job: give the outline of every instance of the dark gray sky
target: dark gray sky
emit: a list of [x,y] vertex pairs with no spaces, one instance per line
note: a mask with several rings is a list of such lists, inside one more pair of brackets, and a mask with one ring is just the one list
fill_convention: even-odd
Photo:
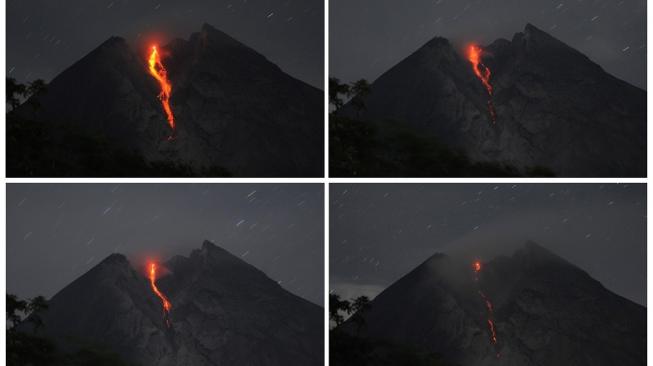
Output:
[[531,23],[584,53],[612,74],[637,86],[645,88],[646,78],[646,0],[412,0],[408,2],[396,0],[329,0],[330,33],[329,74],[344,81],[350,81],[365,78],[372,81],[435,36],[444,36],[455,43],[470,42],[488,44],[500,37],[511,39],[514,33],[522,31],[527,23]]
[[322,0],[86,0],[53,1],[49,0],[7,0],[7,74],[21,81],[41,78],[48,81],[95,48],[111,36],[121,36],[135,44],[140,38],[155,35],[163,39],[181,38],[187,39],[191,33],[199,31],[205,21],[258,51],[291,75],[322,89],[324,70],[324,4]]
[[481,259],[488,260],[488,253],[511,255],[515,247],[530,239],[547,248],[583,269],[609,289],[640,304],[646,305],[646,186],[642,184],[425,184],[330,184],[330,289],[347,298],[362,295],[374,296],[437,252],[449,252],[468,247],[483,253]]
[[38,295],[51,296],[114,252],[123,253],[132,259],[146,255],[156,255],[163,261],[176,254],[188,256],[191,250],[201,247],[203,240],[208,239],[261,270],[291,292],[322,306],[324,294],[324,206],[323,185],[318,184],[24,184],[7,184],[7,291],[26,298]]

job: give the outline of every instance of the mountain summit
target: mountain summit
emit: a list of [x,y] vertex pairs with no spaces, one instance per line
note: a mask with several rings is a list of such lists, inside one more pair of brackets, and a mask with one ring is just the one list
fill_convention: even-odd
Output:
[[[469,44],[459,50],[446,39],[436,37],[372,82],[370,94],[364,98],[365,106],[362,111],[347,105],[342,113],[359,119],[377,122],[391,121],[409,128],[421,135],[429,136],[455,150],[464,152],[473,162],[506,164],[523,171],[531,167],[543,167],[557,175],[569,177],[584,176],[642,177],[646,175],[646,92],[610,75],[583,54],[528,23],[523,32],[515,34],[512,40],[500,39],[487,46],[478,46],[479,75],[475,75]],[[486,73],[489,85],[485,86],[481,77]]]
[[[79,134],[102,137],[109,147],[137,153],[149,162],[169,162],[187,165],[199,171],[219,167],[236,176],[319,176],[323,174],[323,92],[284,73],[280,68],[252,49],[206,23],[187,40],[177,39],[157,48],[172,88],[169,103],[175,118],[176,130],[171,131],[159,98],[161,87],[148,70],[149,48],[134,50],[122,38],[112,37],[52,80],[45,91],[16,111],[22,118],[43,122],[52,129],[46,133],[68,145],[61,131],[72,130]],[[58,165],[65,166],[60,160],[72,164],[87,157],[51,153]]]
[[323,309],[286,291],[262,272],[221,248],[205,241],[201,249],[194,250],[189,257],[176,256],[162,265],[168,274],[158,278],[155,283],[171,304],[168,327],[163,317],[161,300],[152,290],[144,269],[135,270],[123,255],[113,254],[53,296],[46,311],[40,315],[45,323],[41,332],[57,342],[58,346],[68,350],[89,347],[114,352],[130,363],[146,366],[189,365],[323,365]]
[[344,329],[365,338],[388,341],[414,347],[419,350],[442,355],[445,360],[457,365],[511,365],[534,366],[573,365],[577,366],[642,365],[646,358],[646,309],[608,290],[582,270],[567,261],[535,243],[527,243],[509,256],[501,256],[488,261],[479,260],[468,262],[443,254],[435,255],[386,289],[372,301],[370,309],[363,313],[366,325],[359,327],[349,321],[343,325]]

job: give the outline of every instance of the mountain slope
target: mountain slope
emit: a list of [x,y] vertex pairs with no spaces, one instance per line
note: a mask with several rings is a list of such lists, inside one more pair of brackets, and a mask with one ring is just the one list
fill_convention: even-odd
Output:
[[[385,290],[372,301],[370,310],[364,314],[366,325],[357,331],[355,325],[346,323],[343,328],[367,338],[387,340],[443,355],[448,361],[463,365],[616,365],[642,365],[646,356],[646,309],[609,291],[583,271],[534,243],[528,243],[509,257],[498,257],[486,263],[479,263],[480,272],[476,275],[471,263],[441,254],[435,255]],[[492,320],[496,335],[494,344],[488,320]]]
[[[474,161],[503,163],[522,169],[541,165],[559,176],[645,176],[646,92],[613,77],[582,54],[530,24],[510,41],[501,39],[482,49],[481,62],[491,70],[490,83],[494,93],[491,97],[481,81],[474,73],[472,64],[445,39],[436,37],[378,78],[372,85],[370,95],[365,99],[366,109],[357,113],[352,106],[346,106],[343,113],[372,121],[391,120],[406,124],[419,133],[429,135],[454,149],[462,151]],[[491,100],[496,112],[496,122],[492,117],[487,103]]]
[[234,176],[320,176],[323,172],[323,92],[289,76],[261,55],[206,23],[199,32],[192,34],[189,40],[176,40],[159,48],[172,85],[171,106],[177,125],[174,141],[166,139],[171,133],[161,104],[157,97],[160,91],[156,80],[148,73],[146,56],[149,50],[133,51],[122,38],[113,37],[52,80],[45,93],[34,98],[39,107],[34,109],[29,102],[16,112],[24,118],[51,124],[53,134],[57,135],[58,124],[78,129],[106,138],[112,146],[140,153],[149,161],[169,161],[186,164],[198,170],[217,166],[225,168]]
[[164,265],[171,273],[157,280],[157,285],[171,301],[170,328],[166,327],[163,317],[161,301],[153,292],[146,277],[132,268],[124,256],[117,254],[112,255],[55,295],[49,302],[49,309],[41,315],[44,321],[44,333],[66,349],[75,349],[82,346],[94,346],[115,352],[130,362],[141,365],[283,365],[291,364],[320,365],[323,361],[323,320],[321,308],[286,291],[260,271],[211,243],[205,242],[201,249],[193,251],[189,257],[176,256]]

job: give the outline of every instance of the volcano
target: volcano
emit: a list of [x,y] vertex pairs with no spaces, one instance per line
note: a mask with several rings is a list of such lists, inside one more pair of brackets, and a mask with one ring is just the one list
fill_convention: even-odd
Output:
[[[384,131],[385,122],[395,124],[445,145],[453,151],[460,151],[473,162],[503,164],[514,168],[523,176],[529,167],[542,167],[559,177],[641,177],[646,175],[646,92],[609,74],[583,54],[529,23],[523,31],[515,34],[512,40],[499,39],[486,46],[472,44],[459,47],[437,36],[386,72],[371,84],[370,91],[363,99],[365,108],[357,108],[351,103],[342,108],[341,115],[366,121]],[[390,147],[378,155],[394,162],[401,157],[383,157],[393,153]],[[393,136],[388,136],[378,144],[391,146]]]
[[413,347],[419,351],[442,355],[446,364],[463,365],[510,365],[535,366],[574,365],[578,366],[643,365],[646,361],[646,308],[608,290],[582,270],[537,244],[529,242],[519,248],[510,256],[499,256],[487,261],[463,259],[459,256],[436,254],[379,294],[363,314],[365,325],[361,327],[349,321],[341,325],[342,329],[363,338],[386,341]]
[[[323,176],[324,135],[322,91],[288,75],[262,55],[206,23],[199,32],[192,34],[188,40],[176,39],[165,45],[147,45],[140,49],[134,49],[122,38],[112,37],[53,79],[44,91],[17,109],[14,114],[26,120],[39,122],[55,148],[49,150],[48,164],[62,167],[60,171],[43,173],[36,170],[35,175],[89,175],[77,167],[87,159],[83,147],[72,153],[64,148],[75,143],[78,135],[98,137],[110,149],[137,153],[147,162],[183,164],[198,172],[220,167],[233,176],[270,177]],[[19,159],[18,152],[9,158]]]
[[172,365],[323,365],[323,309],[286,291],[260,271],[210,242],[204,242],[201,248],[193,251],[189,257],[177,256],[159,265],[167,270],[168,275],[159,275],[155,286],[171,304],[167,320],[162,314],[162,299],[154,292],[146,268],[135,270],[125,256],[114,253],[49,299],[48,309],[40,315],[44,322],[42,334],[54,340],[61,349],[73,351],[85,346],[114,352],[130,364],[167,366]]

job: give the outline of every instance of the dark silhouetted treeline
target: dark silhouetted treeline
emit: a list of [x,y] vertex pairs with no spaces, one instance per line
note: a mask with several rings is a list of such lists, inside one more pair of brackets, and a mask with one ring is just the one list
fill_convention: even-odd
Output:
[[44,297],[38,296],[29,300],[22,300],[11,294],[7,294],[6,301],[7,331],[6,329],[7,362],[7,366],[41,366],[45,365],[56,366],[128,366],[131,365],[121,360],[119,356],[109,351],[89,347],[80,349],[70,353],[64,353],[56,347],[54,342],[41,334],[45,326],[39,316],[39,312],[47,310],[47,302]]
[[433,353],[419,350],[409,345],[404,345],[380,339],[373,339],[364,335],[361,331],[366,326],[364,314],[371,309],[370,301],[365,295],[351,300],[342,300],[338,294],[329,294],[329,310],[330,320],[334,326],[330,331],[329,343],[330,347],[329,356],[331,366],[455,366],[444,361],[440,355]]

